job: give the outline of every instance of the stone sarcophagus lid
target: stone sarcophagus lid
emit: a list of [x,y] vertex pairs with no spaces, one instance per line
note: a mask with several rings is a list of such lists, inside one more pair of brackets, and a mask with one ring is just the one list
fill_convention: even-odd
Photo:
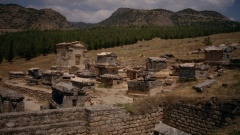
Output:
[[0,113],[13,112],[17,112],[24,111],[24,100],[23,102],[24,97],[16,92],[12,91],[8,89],[2,89],[4,90],[0,90]]

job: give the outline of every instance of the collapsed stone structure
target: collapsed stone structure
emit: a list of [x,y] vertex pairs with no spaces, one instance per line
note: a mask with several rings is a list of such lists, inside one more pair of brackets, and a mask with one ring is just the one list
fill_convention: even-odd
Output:
[[123,82],[123,78],[122,77],[118,75],[109,74],[105,74],[100,76],[101,79],[101,83],[105,85],[105,86],[109,86],[118,85],[122,83]]
[[140,78],[133,80],[128,81],[128,93],[134,93],[138,92],[143,93],[149,93],[150,90],[157,87],[161,85],[161,82],[151,75],[150,75],[147,73],[145,73],[144,78]]
[[228,64],[232,58],[232,50],[233,52],[232,48],[223,44],[222,45],[216,46],[209,46],[204,49],[205,51],[205,63],[214,64]]
[[83,43],[79,41],[74,41],[76,42],[65,42],[57,44],[56,43],[57,51],[57,62],[56,60],[57,65],[64,66],[75,66],[81,68],[79,69],[84,69],[85,67],[85,63],[84,63],[86,58],[86,54],[87,50],[86,49],[86,45]]
[[147,61],[146,64],[146,70],[151,71],[155,71],[153,72],[159,71],[163,69],[166,69],[167,67],[167,60],[166,58],[154,57],[150,57],[145,61]]
[[192,80],[196,79],[195,72],[195,63],[187,63],[183,64],[180,64],[179,67],[179,78],[182,79],[194,79]]
[[49,103],[51,108],[62,108],[78,106],[84,106],[85,100],[85,91],[80,89],[76,87],[71,84],[62,82],[55,84],[52,87],[52,97]]
[[80,89],[84,89],[85,90],[89,89],[93,89],[95,85],[95,79],[83,78],[77,77],[73,77],[75,78],[71,78],[71,81],[72,85],[78,87]]
[[[206,65],[202,63],[186,63],[182,64],[179,64],[179,66],[180,67],[176,68],[176,65],[174,69],[176,70],[174,74],[179,76],[180,79],[188,79],[192,80],[206,77],[208,73],[210,68],[209,65]],[[178,71],[180,73],[175,73]]]
[[47,70],[43,72],[42,81],[43,84],[48,85],[52,85],[61,81],[62,81],[62,79],[63,73],[61,71],[55,70]]
[[43,73],[40,68],[34,67],[36,68],[29,68],[28,71],[28,75],[32,77],[34,79],[40,79],[43,75]]
[[23,102],[24,97],[16,92],[13,91],[8,89],[2,89],[4,90],[0,90],[0,113],[15,112],[19,112],[24,111],[24,100]]
[[111,52],[101,52],[103,53],[98,53],[97,56],[97,66],[96,64],[97,72],[97,76],[99,76],[105,74],[118,74],[118,70],[120,69],[117,65],[117,60],[116,62],[117,57],[116,54],[115,54]]
[[212,80],[207,80],[203,82],[192,87],[194,89],[198,92],[202,92],[207,88],[216,83],[216,80],[210,79]]
[[9,74],[9,79],[17,79],[20,78],[18,79],[25,78],[25,74],[21,71],[11,71],[7,74]]
[[142,76],[142,71],[143,73],[144,69],[143,67],[134,67],[132,68],[128,68],[127,71],[127,79],[128,77],[131,81],[132,80],[136,79]]

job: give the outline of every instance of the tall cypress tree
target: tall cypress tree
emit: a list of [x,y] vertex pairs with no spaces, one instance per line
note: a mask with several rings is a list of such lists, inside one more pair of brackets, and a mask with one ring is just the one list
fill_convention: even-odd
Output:
[[13,57],[14,59],[13,48],[13,41],[11,41],[11,43],[8,49],[8,57],[7,58],[8,62],[12,63]]

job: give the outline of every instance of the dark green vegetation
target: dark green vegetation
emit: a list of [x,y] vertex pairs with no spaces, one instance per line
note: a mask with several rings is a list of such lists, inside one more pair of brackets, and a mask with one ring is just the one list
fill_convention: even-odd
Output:
[[3,58],[7,59],[9,61],[16,57],[24,58],[27,60],[29,60],[40,55],[46,55],[50,53],[56,52],[55,44],[62,42],[69,42],[78,40],[83,42],[88,45],[88,50],[95,50],[103,48],[107,48],[126,45],[135,43],[140,40],[151,40],[152,38],[159,37],[165,39],[178,39],[195,37],[211,35],[212,34],[240,31],[240,26],[234,27],[235,28],[229,27],[222,28],[216,27],[210,27],[206,28],[198,27],[184,27],[186,26],[178,27],[163,27],[151,26],[145,27],[141,27],[96,27],[88,29],[81,29],[64,31],[62,30],[46,30],[42,31],[36,30],[0,35],[0,59]]

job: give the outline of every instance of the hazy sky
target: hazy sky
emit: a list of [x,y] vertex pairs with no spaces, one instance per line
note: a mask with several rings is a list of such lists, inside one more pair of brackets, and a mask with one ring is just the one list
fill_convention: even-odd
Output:
[[18,4],[25,7],[30,7],[40,9],[47,8],[51,8],[59,12],[65,16],[68,21],[77,22],[96,23],[101,21],[107,18],[115,11],[119,8],[122,7],[140,9],[159,9],[157,8],[165,9],[173,11],[179,11],[186,8],[191,8],[199,11],[204,10],[210,10],[217,11],[221,13],[232,20],[240,21],[240,0],[0,0],[0,3],[5,4],[11,3]]

